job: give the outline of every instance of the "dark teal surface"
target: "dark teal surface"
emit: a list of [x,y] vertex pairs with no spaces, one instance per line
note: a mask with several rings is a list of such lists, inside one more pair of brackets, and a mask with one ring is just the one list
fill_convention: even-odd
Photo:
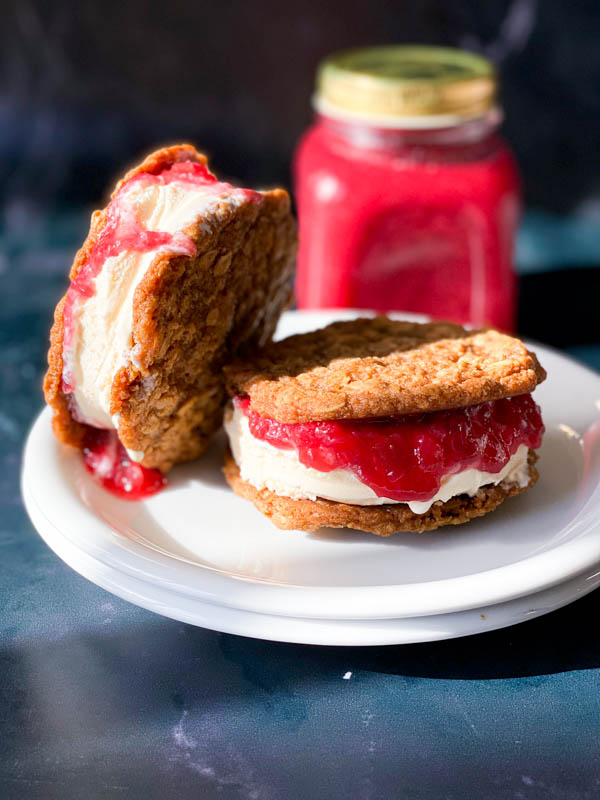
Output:
[[[600,797],[600,593],[594,593],[563,610],[508,630],[448,642],[383,648],[332,648],[285,645],[214,633],[172,621],[130,605],[91,584],[65,566],[41,541],[26,517],[19,495],[20,453],[25,432],[42,403],[39,390],[52,308],[64,283],[64,267],[71,255],[30,242],[29,250],[14,250],[0,268],[1,293],[0,474],[0,798],[207,798],[267,800],[283,798],[341,798],[429,800],[496,800],[570,800]],[[580,353],[597,364],[599,348],[590,345]]]

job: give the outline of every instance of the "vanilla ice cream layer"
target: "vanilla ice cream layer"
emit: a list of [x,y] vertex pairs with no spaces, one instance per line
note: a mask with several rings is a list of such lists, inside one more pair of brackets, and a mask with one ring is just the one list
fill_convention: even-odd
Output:
[[[110,411],[111,386],[115,375],[127,363],[136,363],[132,340],[134,291],[155,259],[162,254],[189,254],[190,240],[181,233],[169,244],[148,252],[125,251],[118,255],[107,258],[95,280],[95,293],[77,304],[74,315],[75,328],[72,349],[62,354],[71,372],[74,386],[75,414],[78,420],[100,428],[115,428],[118,421],[111,418]],[[176,182],[146,185],[140,182],[132,184],[123,201],[134,206],[139,223],[147,230],[178,234],[199,217],[203,217],[203,223],[209,230],[210,220],[224,213],[228,205],[240,205],[244,199],[243,190],[233,189],[216,194],[211,185],[199,186]],[[143,452],[131,450],[130,455],[135,460],[143,460]]]
[[[235,406],[226,409],[224,424],[229,440],[233,456],[239,468],[242,479],[259,489],[267,489],[279,495],[297,499],[326,499],[342,503],[361,505],[395,504],[399,501],[377,496],[373,490],[358,479],[350,470],[340,469],[324,472],[305,466],[300,462],[296,451],[280,449],[254,437],[250,431],[248,419],[241,409]],[[516,483],[523,489],[529,482],[528,447],[521,445],[499,473],[488,473],[473,469],[442,477],[439,491],[429,501],[419,502],[413,501],[406,503],[414,514],[425,514],[436,501],[446,502],[452,497],[463,494],[474,496],[482,486],[505,482]]]

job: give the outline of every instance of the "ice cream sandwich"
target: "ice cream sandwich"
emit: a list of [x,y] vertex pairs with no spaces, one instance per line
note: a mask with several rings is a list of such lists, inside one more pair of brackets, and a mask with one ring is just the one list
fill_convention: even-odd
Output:
[[540,411],[530,394],[546,375],[536,357],[519,339],[493,330],[469,331],[455,324],[436,322],[420,324],[379,317],[335,323],[321,330],[270,343],[253,359],[239,359],[225,368],[231,401],[224,415],[230,448],[223,471],[234,492],[250,501],[279,528],[313,531],[322,527],[353,528],[384,536],[403,531],[425,531],[462,523],[492,511],[507,498],[531,488],[538,478],[535,464],[544,429]]
[[[68,291],[56,308],[44,388],[46,400],[53,410],[53,429],[59,441],[85,450],[101,472],[117,459],[164,472],[176,464],[202,454],[212,433],[220,426],[226,396],[222,368],[233,356],[251,352],[269,341],[280,314],[290,300],[290,280],[295,260],[296,232],[288,195],[282,188],[262,192],[239,188],[218,180],[207,168],[206,158],[190,145],[179,145],[155,151],[119,181],[106,208],[92,214],[91,229],[72,266]],[[131,474],[120,478],[125,494]]]

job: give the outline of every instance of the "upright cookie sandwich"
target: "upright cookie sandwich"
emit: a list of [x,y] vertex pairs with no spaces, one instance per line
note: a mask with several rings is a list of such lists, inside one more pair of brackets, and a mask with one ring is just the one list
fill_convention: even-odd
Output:
[[90,451],[98,441],[112,443],[99,449],[99,469],[109,469],[108,455],[120,441],[132,462],[165,471],[176,463],[198,457],[221,420],[225,394],[222,366],[233,357],[267,343],[290,296],[290,281],[295,259],[296,234],[287,193],[280,189],[260,192],[237,188],[217,180],[207,169],[206,158],[187,144],[157,150],[119,182],[106,209],[93,213],[90,231],[70,270],[70,287],[56,308],[45,386],[46,400],[53,410],[53,430],[60,441]]
[[249,500],[279,528],[312,531],[324,526],[354,528],[384,536],[401,531],[426,531],[450,524],[460,524],[495,509],[506,498],[523,492],[537,481],[535,449],[539,447],[544,430],[540,412],[530,394],[545,377],[545,371],[519,339],[491,330],[473,332],[449,323],[415,324],[380,317],[335,323],[321,330],[272,343],[251,360],[239,360],[225,368],[231,400],[224,419],[231,450],[226,459],[225,475],[234,492]]

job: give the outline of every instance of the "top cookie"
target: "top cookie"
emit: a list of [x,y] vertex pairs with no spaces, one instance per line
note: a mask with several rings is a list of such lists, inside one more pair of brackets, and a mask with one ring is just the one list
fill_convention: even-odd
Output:
[[469,331],[453,323],[439,322],[423,324],[397,321],[382,316],[333,323],[321,330],[293,336],[269,345],[252,361],[236,361],[225,368],[228,392],[233,395],[249,395],[251,410],[284,423],[296,423],[321,420],[381,417],[458,408],[530,392],[547,376],[535,355],[518,339],[494,330]]

